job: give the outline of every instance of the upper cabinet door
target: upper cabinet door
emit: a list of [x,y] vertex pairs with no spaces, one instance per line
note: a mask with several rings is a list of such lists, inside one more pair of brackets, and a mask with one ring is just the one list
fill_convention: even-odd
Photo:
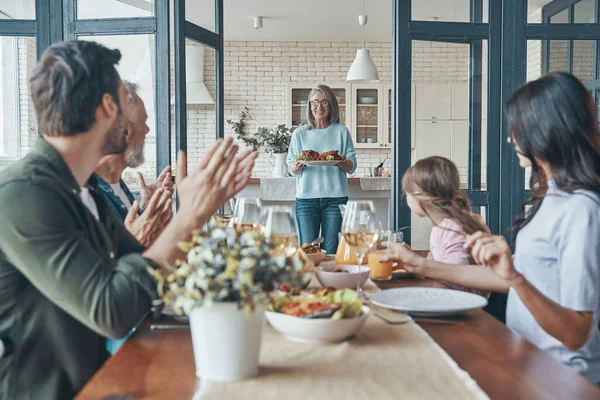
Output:
[[452,120],[452,84],[436,83],[431,84],[427,83],[422,84],[416,84],[416,111],[416,120],[426,120],[433,122],[436,120]]
[[383,85],[379,84],[352,84],[352,103],[353,119],[352,130],[356,148],[379,148],[384,146],[386,130],[383,117],[385,106]]
[[311,91],[311,88],[301,88],[293,87],[289,89],[289,96],[290,100],[288,103],[288,114],[292,117],[288,117],[291,129],[294,129],[298,127],[307,123],[307,117],[308,97]]

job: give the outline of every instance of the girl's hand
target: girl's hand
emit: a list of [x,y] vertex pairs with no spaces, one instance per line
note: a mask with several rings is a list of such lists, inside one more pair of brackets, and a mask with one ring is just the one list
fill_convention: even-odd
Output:
[[471,253],[474,260],[477,264],[482,264],[491,268],[499,276],[510,283],[522,276],[515,270],[512,260],[512,255],[510,247],[503,236],[497,236],[482,232],[478,232],[467,237],[465,248],[472,248]]
[[394,261],[400,263],[399,268],[404,269],[409,272],[419,275],[423,275],[423,272],[420,264],[425,259],[413,251],[409,245],[403,243],[401,244],[394,244],[390,249],[389,254],[383,257],[380,261],[383,262]]

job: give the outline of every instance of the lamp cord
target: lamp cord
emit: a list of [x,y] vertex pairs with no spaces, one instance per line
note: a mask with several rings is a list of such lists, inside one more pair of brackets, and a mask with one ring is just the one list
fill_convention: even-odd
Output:
[[[365,48],[364,41],[364,24],[361,24],[361,30],[362,46],[363,50]],[[364,17],[364,0],[362,0],[362,14]]]

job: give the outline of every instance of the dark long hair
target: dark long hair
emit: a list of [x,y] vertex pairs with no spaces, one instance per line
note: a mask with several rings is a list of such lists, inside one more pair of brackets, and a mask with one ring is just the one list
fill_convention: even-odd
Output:
[[542,168],[535,159],[549,163],[555,183],[559,189],[569,192],[579,189],[586,189],[600,194],[600,134],[595,104],[590,94],[582,83],[573,75],[561,72],[548,74],[541,78],[526,84],[516,91],[507,102],[506,111],[511,137],[514,144],[518,145],[521,153],[532,162],[532,173],[530,182],[531,194],[524,203],[521,215],[514,221],[513,228],[515,235],[531,220],[538,210],[547,192],[547,179]]
[[469,199],[460,189],[460,179],[459,172],[456,166],[451,160],[438,156],[433,156],[419,160],[405,172],[402,181],[402,188],[404,193],[413,195],[426,213],[434,210],[457,222],[463,229],[466,234],[472,234],[479,231],[489,232],[489,228],[485,224],[480,216],[472,213]]

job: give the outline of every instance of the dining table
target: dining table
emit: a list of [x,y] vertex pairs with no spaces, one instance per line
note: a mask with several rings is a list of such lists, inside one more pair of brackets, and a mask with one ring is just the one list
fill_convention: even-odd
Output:
[[[510,330],[503,324],[482,309],[476,309],[450,319],[461,323],[446,323],[442,320],[414,319],[416,323],[433,339],[462,370],[466,371],[486,395],[492,399],[600,399],[600,389],[577,373]],[[129,340],[97,372],[77,396],[77,400],[174,399],[195,399],[194,395],[199,387],[199,380],[196,376],[190,329],[154,330],[150,327],[158,322],[148,317]],[[400,273],[389,280],[375,282],[379,289],[411,287],[439,287],[439,283]],[[263,368],[259,374],[268,374],[273,372]],[[283,392],[280,398],[287,398]],[[378,398],[375,392],[371,398]]]

